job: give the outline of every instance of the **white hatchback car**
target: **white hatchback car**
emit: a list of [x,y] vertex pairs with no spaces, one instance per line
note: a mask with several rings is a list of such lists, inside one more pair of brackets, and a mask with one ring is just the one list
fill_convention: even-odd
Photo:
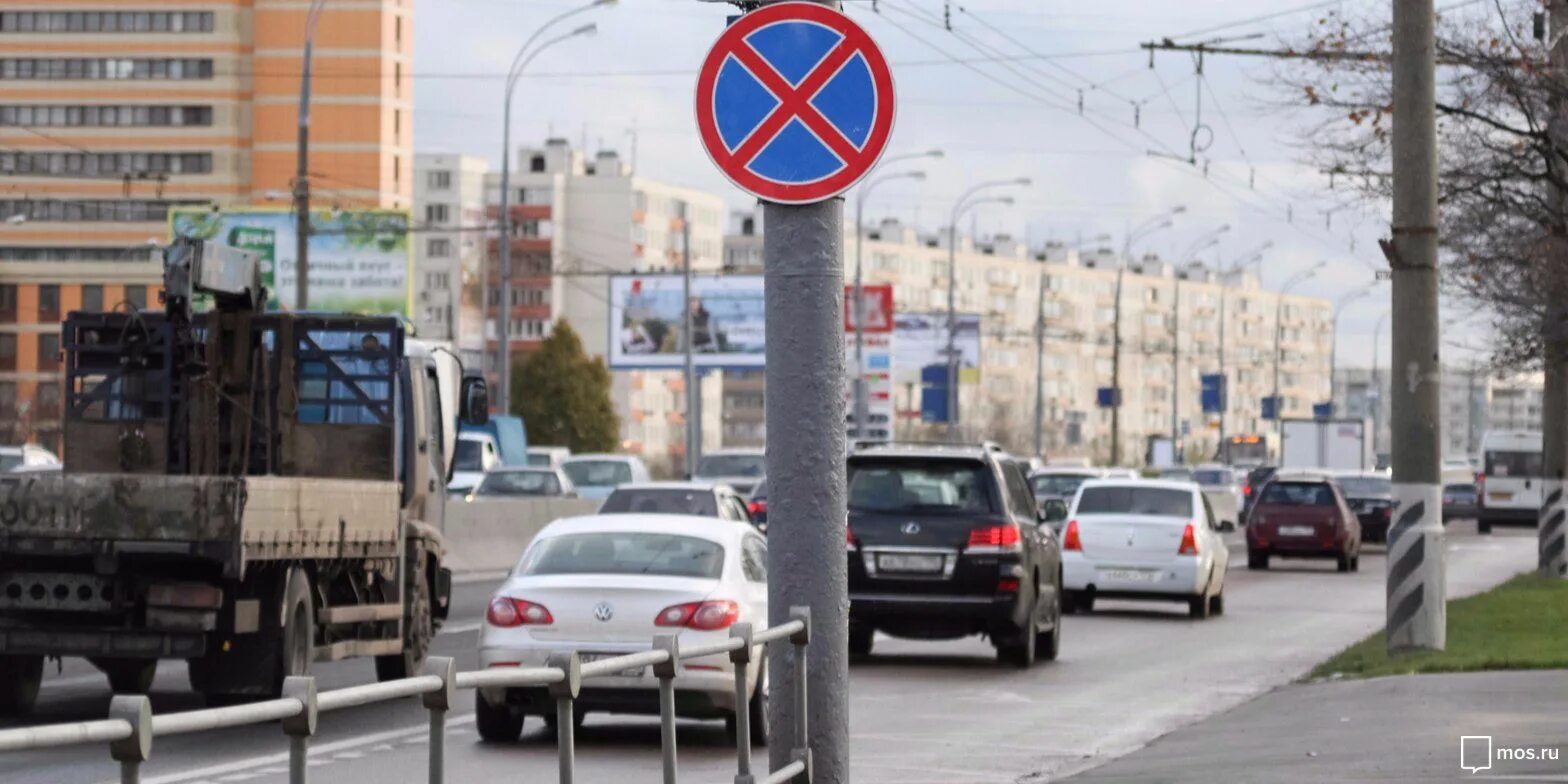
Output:
[[1062,537],[1063,586],[1068,610],[1090,612],[1097,598],[1188,602],[1191,616],[1201,618],[1223,613],[1224,583],[1229,554],[1221,535],[1223,528],[1198,486],[1189,482],[1125,480],[1093,480],[1084,483],[1076,493]]
[[[545,666],[551,654],[576,651],[586,661],[651,650],[655,634],[677,633],[680,647],[687,648],[723,641],[736,622],[749,622],[759,629],[767,624],[766,541],[751,527],[713,517],[655,514],[613,514],[561,519],[546,526],[528,547],[517,567],[492,597],[479,641],[481,667]],[[733,665],[726,654],[683,661],[674,681],[678,715],[691,718],[724,719],[733,739],[736,732],[735,710],[748,710],[752,743],[766,743],[767,671],[751,668],[748,704],[736,706]],[[555,727],[555,703],[544,688],[479,689],[475,699],[479,735],[486,741],[516,741],[528,715],[542,716],[548,726]],[[575,706],[577,723],[589,712],[659,714],[658,681],[648,667],[585,680]],[[765,659],[758,645],[752,661]]]

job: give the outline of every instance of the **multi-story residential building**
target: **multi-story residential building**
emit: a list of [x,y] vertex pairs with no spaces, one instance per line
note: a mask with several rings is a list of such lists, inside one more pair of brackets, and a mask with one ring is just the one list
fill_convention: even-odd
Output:
[[[1446,365],[1442,368],[1441,414],[1442,454],[1448,458],[1457,459],[1478,454],[1483,436],[1490,430],[1541,431],[1543,379],[1539,373],[1496,375],[1483,366],[1471,364],[1466,366]],[[1387,368],[1339,368],[1335,383],[1336,411],[1343,417],[1368,419],[1374,423],[1379,452],[1386,454],[1391,450],[1390,386],[1392,378]]]
[[[52,447],[59,424],[58,323],[72,309],[110,309],[123,303],[155,305],[161,270],[151,246],[168,240],[168,210],[186,205],[288,205],[295,169],[296,112],[306,4],[284,0],[255,0],[243,3],[188,0],[72,4],[63,0],[17,0],[0,11],[0,172],[7,190],[0,197],[0,423],[0,441],[35,440]],[[411,5],[404,0],[366,0],[345,5],[326,4],[314,46],[317,70],[312,108],[311,179],[317,205],[408,207],[411,202]]]
[[[999,438],[1018,451],[1032,449],[1036,362],[1043,363],[1044,444],[1049,455],[1082,455],[1104,460],[1110,456],[1111,411],[1097,406],[1097,389],[1112,386],[1117,286],[1121,277],[1121,451],[1124,462],[1140,461],[1150,436],[1180,435],[1193,459],[1213,455],[1220,436],[1221,418],[1200,411],[1201,375],[1223,372],[1229,377],[1228,408],[1222,421],[1227,433],[1258,432],[1273,426],[1262,418],[1262,399],[1278,388],[1285,418],[1310,416],[1313,404],[1328,399],[1331,307],[1326,300],[1269,293],[1249,274],[1223,280],[1203,267],[1175,268],[1151,256],[1125,264],[1108,250],[1083,253],[1057,245],[1034,251],[1003,235],[984,242],[960,236],[957,254],[957,310],[982,315],[980,380],[960,390],[961,429],[967,437]],[[947,305],[948,235],[925,235],[894,220],[863,228],[861,261],[866,282],[892,284],[896,309],[902,312],[945,312]],[[901,437],[920,434],[920,385],[909,381],[893,390]],[[1044,324],[1043,350],[1036,352],[1036,325]],[[850,277],[856,259],[851,256],[845,266]],[[752,237],[739,237],[736,242],[754,245]]]
[[[683,260],[682,236],[689,236],[691,267],[710,274],[720,268],[724,231],[724,204],[717,195],[637,176],[614,151],[600,151],[590,159],[563,139],[550,139],[541,147],[520,148],[510,182],[512,288],[506,316],[510,321],[510,350],[515,357],[537,347],[558,319],[566,319],[580,335],[590,356],[609,357],[609,276],[620,273],[680,270]],[[614,373],[614,403],[622,418],[623,447],[668,470],[684,461],[685,396],[683,375],[667,371],[626,371]],[[501,306],[498,268],[493,262],[498,243],[492,238],[488,281],[486,338],[490,373],[495,373]],[[710,449],[721,442],[720,374],[707,373],[701,382],[704,442]],[[486,195],[493,214],[499,214],[500,173],[486,176]]]
[[454,342],[466,357],[478,361],[484,344],[482,314],[480,304],[486,252],[486,227],[485,180],[489,167],[485,160],[474,156],[420,153],[414,157],[414,220],[419,232],[414,240],[416,291],[414,321],[421,336]]

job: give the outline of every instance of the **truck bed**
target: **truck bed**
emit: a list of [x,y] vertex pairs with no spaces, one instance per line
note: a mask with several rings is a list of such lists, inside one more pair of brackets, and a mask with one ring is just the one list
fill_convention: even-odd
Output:
[[230,574],[238,574],[246,562],[285,559],[338,558],[394,558],[400,553],[399,491],[396,482],[267,476],[239,477],[85,473],[36,473],[0,476],[0,553],[62,556],[123,553],[191,554],[221,560]]

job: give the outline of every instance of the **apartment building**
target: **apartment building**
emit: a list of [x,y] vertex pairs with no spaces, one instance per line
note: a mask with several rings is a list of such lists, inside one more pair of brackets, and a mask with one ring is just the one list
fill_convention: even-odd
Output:
[[[960,388],[960,431],[967,437],[996,439],[1021,452],[1032,450],[1037,361],[1043,377],[1043,442],[1048,455],[1110,458],[1111,411],[1098,406],[1098,389],[1113,386],[1117,278],[1121,278],[1121,454],[1126,463],[1141,460],[1150,437],[1179,434],[1191,459],[1213,455],[1223,426],[1228,433],[1257,432],[1272,426],[1262,418],[1262,399],[1278,388],[1285,417],[1310,416],[1312,404],[1328,399],[1331,307],[1325,300],[1266,292],[1252,274],[1223,278],[1201,265],[1177,269],[1153,256],[1124,263],[1110,250],[1076,251],[1057,244],[1034,250],[1005,235],[984,241],[960,235],[956,253],[957,309],[982,316],[979,379]],[[863,228],[861,259],[865,282],[892,284],[896,309],[903,313],[947,311],[948,235],[924,233],[892,220]],[[906,380],[893,390],[901,438],[938,434],[939,429],[920,423],[920,383]],[[1229,378],[1228,407],[1223,417],[1201,411],[1201,375],[1222,372]],[[740,233],[726,240],[742,258],[757,244],[753,236]],[[846,278],[852,277],[856,260],[852,249],[846,259]]]
[[485,228],[488,220],[485,198],[485,178],[490,169],[486,160],[474,156],[418,153],[414,159],[414,218],[418,233],[413,244],[415,257],[415,303],[414,322],[421,337],[453,342],[465,358],[480,362],[483,346],[482,285],[487,249]]
[[[1495,374],[1483,365],[1445,365],[1442,370],[1441,413],[1442,456],[1455,459],[1478,454],[1485,433],[1492,430],[1540,431],[1542,427],[1544,377],[1539,373]],[[1384,366],[1374,369],[1362,367],[1340,368],[1335,384],[1335,408],[1343,416],[1368,419],[1374,422],[1379,452],[1388,453],[1392,444],[1390,410],[1392,373]]]
[[[167,241],[169,209],[185,206],[288,205],[294,176],[300,64],[307,4],[283,0],[152,0],[106,4],[17,0],[0,11],[0,291],[0,442],[33,441],[56,447],[61,393],[58,366],[59,319],[70,310],[155,305],[162,272],[153,246]],[[351,4],[327,4],[317,30],[310,169],[316,204],[408,208],[411,201],[411,0],[361,0]]]
[[[510,324],[509,349],[515,358],[535,348],[550,332],[556,319],[566,319],[580,335],[590,356],[609,356],[609,278],[616,273],[678,271],[683,261],[682,237],[689,236],[692,269],[711,273],[721,268],[725,208],[719,196],[636,175],[615,151],[601,150],[590,156],[561,139],[549,139],[542,145],[519,148],[510,183],[512,297],[504,309]],[[642,455],[651,465],[669,470],[684,463],[684,380],[680,372],[629,370],[614,372],[614,403],[622,418],[623,449]],[[496,372],[502,311],[496,237],[489,241],[491,263],[487,281],[485,336],[490,373]],[[722,376],[708,372],[702,379],[702,408],[706,449],[720,444]],[[486,199],[492,215],[499,215],[500,173],[486,175]]]

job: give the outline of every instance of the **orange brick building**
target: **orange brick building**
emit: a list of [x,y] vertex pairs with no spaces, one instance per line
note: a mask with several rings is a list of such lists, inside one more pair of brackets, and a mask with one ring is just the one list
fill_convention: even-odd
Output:
[[[167,241],[169,209],[184,206],[288,205],[296,167],[297,109],[307,2],[296,0],[8,0],[0,9],[0,444],[31,440],[55,448],[60,420],[59,321],[68,312],[130,305],[156,307],[161,271],[153,245]],[[311,182],[315,206],[410,208],[412,200],[411,0],[327,0],[316,35],[311,125]]]

